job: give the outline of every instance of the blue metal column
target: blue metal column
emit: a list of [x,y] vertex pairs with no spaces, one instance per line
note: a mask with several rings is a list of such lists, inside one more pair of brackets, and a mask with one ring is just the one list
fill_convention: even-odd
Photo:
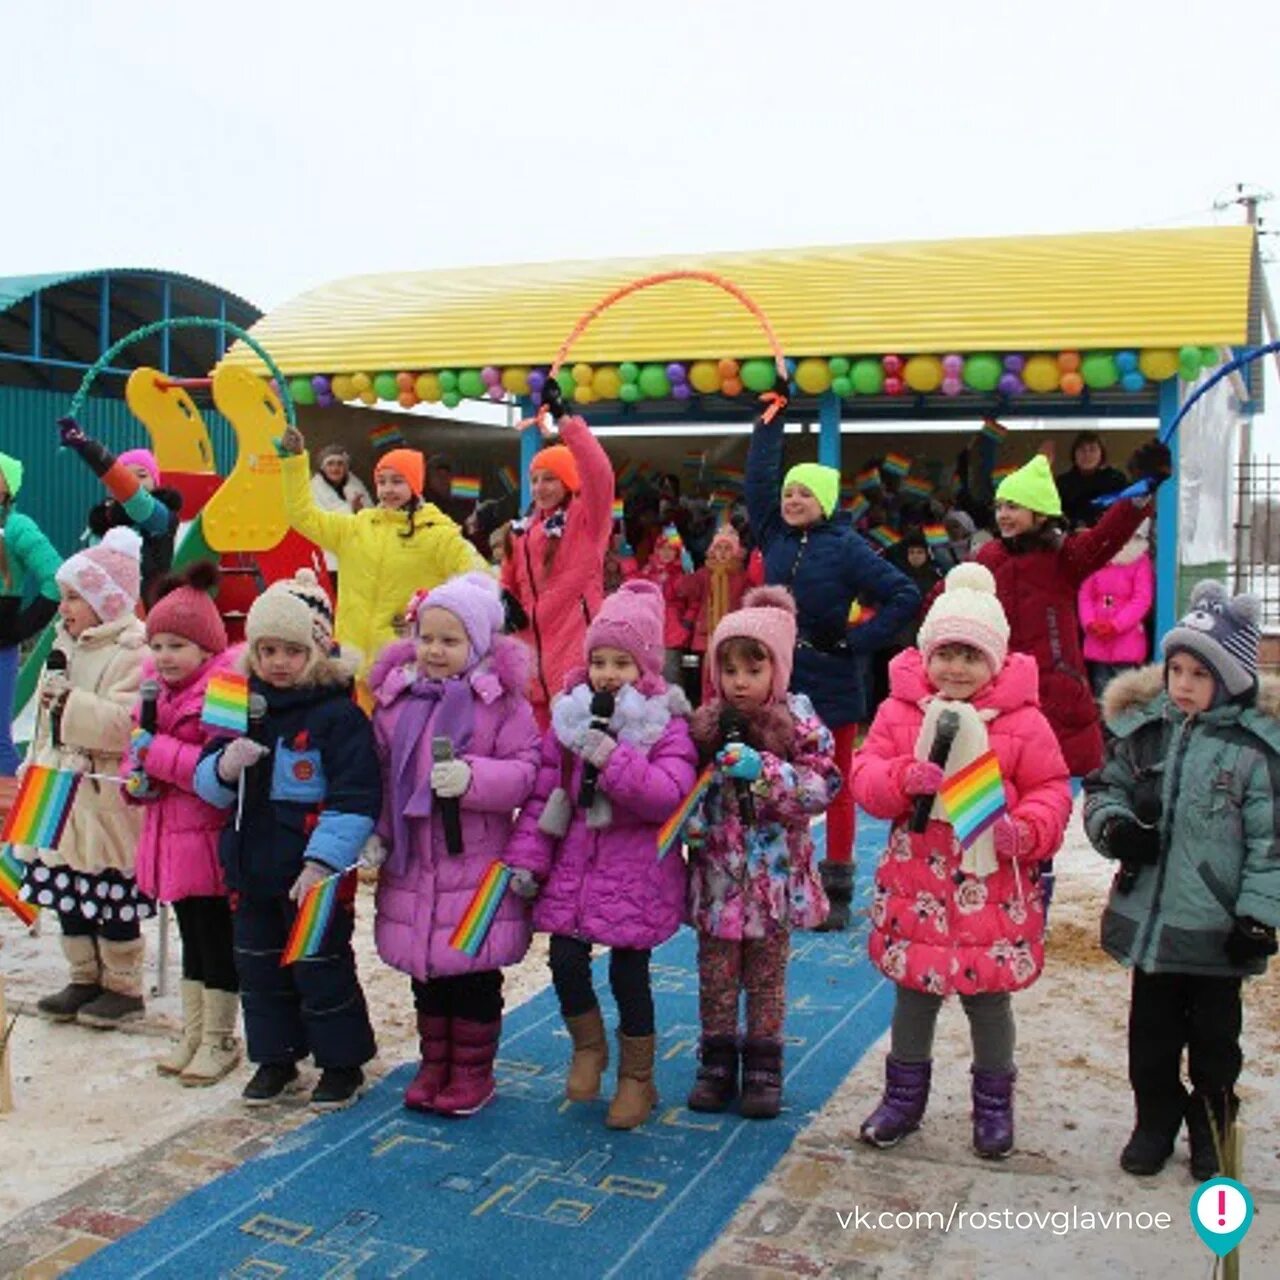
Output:
[[[520,432],[520,507],[521,515],[528,508],[531,498],[529,471],[533,458],[541,446],[541,434],[536,426],[531,426]],[[535,412],[534,402],[529,398],[522,398],[519,402],[521,418],[531,418]]]
[[99,315],[99,358],[109,349],[111,344],[110,323],[110,274],[104,273],[100,282]]
[[[1158,638],[1165,635],[1176,621],[1178,604],[1179,527],[1180,453],[1177,433],[1168,441],[1172,456],[1172,476],[1158,491],[1156,500],[1155,531],[1157,541],[1156,556],[1156,600],[1155,633]],[[1159,388],[1159,419],[1162,430],[1173,421],[1180,407],[1180,379],[1175,376],[1162,381]]]
[[[227,342],[227,331],[223,328],[219,328],[216,332],[216,363],[220,363],[226,354]],[[218,320],[225,325],[227,318],[227,309],[225,297],[219,297],[218,304]]]
[[829,390],[819,397],[820,426],[818,448],[818,460],[820,464],[831,467],[839,471],[841,467],[841,438],[840,434],[841,412],[839,396]]
[[[168,374],[172,372],[171,365],[171,342],[172,330],[167,326],[161,330],[161,363],[163,371]],[[170,279],[166,277],[163,281],[162,288],[162,317],[166,321],[172,318],[172,287]]]

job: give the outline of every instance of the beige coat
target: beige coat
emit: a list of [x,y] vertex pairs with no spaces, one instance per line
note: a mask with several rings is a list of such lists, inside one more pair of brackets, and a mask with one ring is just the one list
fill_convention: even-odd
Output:
[[[130,615],[92,628],[73,641],[60,627],[55,646],[68,655],[67,677],[72,687],[61,716],[61,747],[53,748],[48,714],[41,709],[27,763],[117,778],[130,740],[132,707],[137,699],[146,649],[143,623]],[[125,804],[122,786],[111,780],[86,778],[81,783],[69,818],[56,851],[19,847],[15,851],[24,861],[38,858],[48,866],[65,865],[95,875],[108,868],[132,876],[143,816],[141,807]]]

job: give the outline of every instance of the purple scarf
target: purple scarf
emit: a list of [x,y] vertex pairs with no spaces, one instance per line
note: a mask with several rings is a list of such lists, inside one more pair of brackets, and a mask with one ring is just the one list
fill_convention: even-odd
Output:
[[407,700],[396,724],[391,743],[391,805],[393,829],[393,848],[386,867],[391,875],[402,876],[406,873],[410,854],[408,819],[429,819],[432,811],[433,794],[430,787],[428,768],[422,786],[414,785],[420,751],[431,752],[431,737],[449,737],[456,756],[462,755],[469,746],[474,722],[474,694],[468,673],[442,682],[419,676],[407,686],[401,696]]

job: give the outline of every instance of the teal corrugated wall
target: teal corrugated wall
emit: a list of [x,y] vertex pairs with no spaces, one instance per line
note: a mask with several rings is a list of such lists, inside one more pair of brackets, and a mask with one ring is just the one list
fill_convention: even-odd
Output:
[[[88,510],[105,495],[101,485],[80,459],[59,447],[56,420],[66,412],[70,397],[57,392],[0,386],[0,450],[20,459],[26,468],[17,506],[37,522],[65,557],[79,549]],[[82,427],[116,453],[128,448],[149,447],[149,435],[120,398],[90,398],[81,417]],[[228,421],[211,409],[202,411],[212,441],[218,469],[225,474],[234,463],[234,435]]]

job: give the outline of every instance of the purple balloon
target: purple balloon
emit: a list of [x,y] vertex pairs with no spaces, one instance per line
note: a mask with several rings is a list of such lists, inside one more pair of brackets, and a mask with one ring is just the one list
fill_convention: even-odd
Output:
[[679,382],[673,384],[671,388],[671,394],[674,399],[679,400],[689,400],[692,394],[692,390],[687,383]]
[[944,394],[948,396],[955,396],[961,394],[963,387],[963,381],[961,377],[948,375],[942,379],[941,388]]
[[317,391],[317,403],[319,407],[326,408],[331,407],[335,402],[335,397],[327,390],[323,391]]
[[482,380],[489,386],[493,386],[500,383],[500,374],[499,370],[492,366],[485,366],[481,371]]
[[312,387],[317,396],[320,397],[327,395],[330,391],[330,380],[326,375],[319,374],[312,377],[311,382]]
[[1021,394],[1024,388],[1021,378],[1015,373],[1010,372],[1002,375],[998,384],[999,393],[1006,396],[1015,396]]
[[505,389],[499,384],[491,384],[488,388],[488,395],[490,399],[497,401],[504,399],[505,395]]
[[527,379],[530,390],[535,396],[539,394],[545,384],[546,379],[546,375],[545,371],[534,369],[529,372]]
[[1022,355],[1016,354],[1011,354],[1004,357],[1003,366],[1008,373],[1017,375],[1020,374],[1025,366],[1025,359]]
[[669,380],[674,384],[681,384],[687,381],[687,375],[685,367],[681,362],[671,362],[666,368],[666,373]]
[[944,374],[954,378],[960,377],[963,371],[964,358],[957,354],[949,354],[944,356],[941,363]]

